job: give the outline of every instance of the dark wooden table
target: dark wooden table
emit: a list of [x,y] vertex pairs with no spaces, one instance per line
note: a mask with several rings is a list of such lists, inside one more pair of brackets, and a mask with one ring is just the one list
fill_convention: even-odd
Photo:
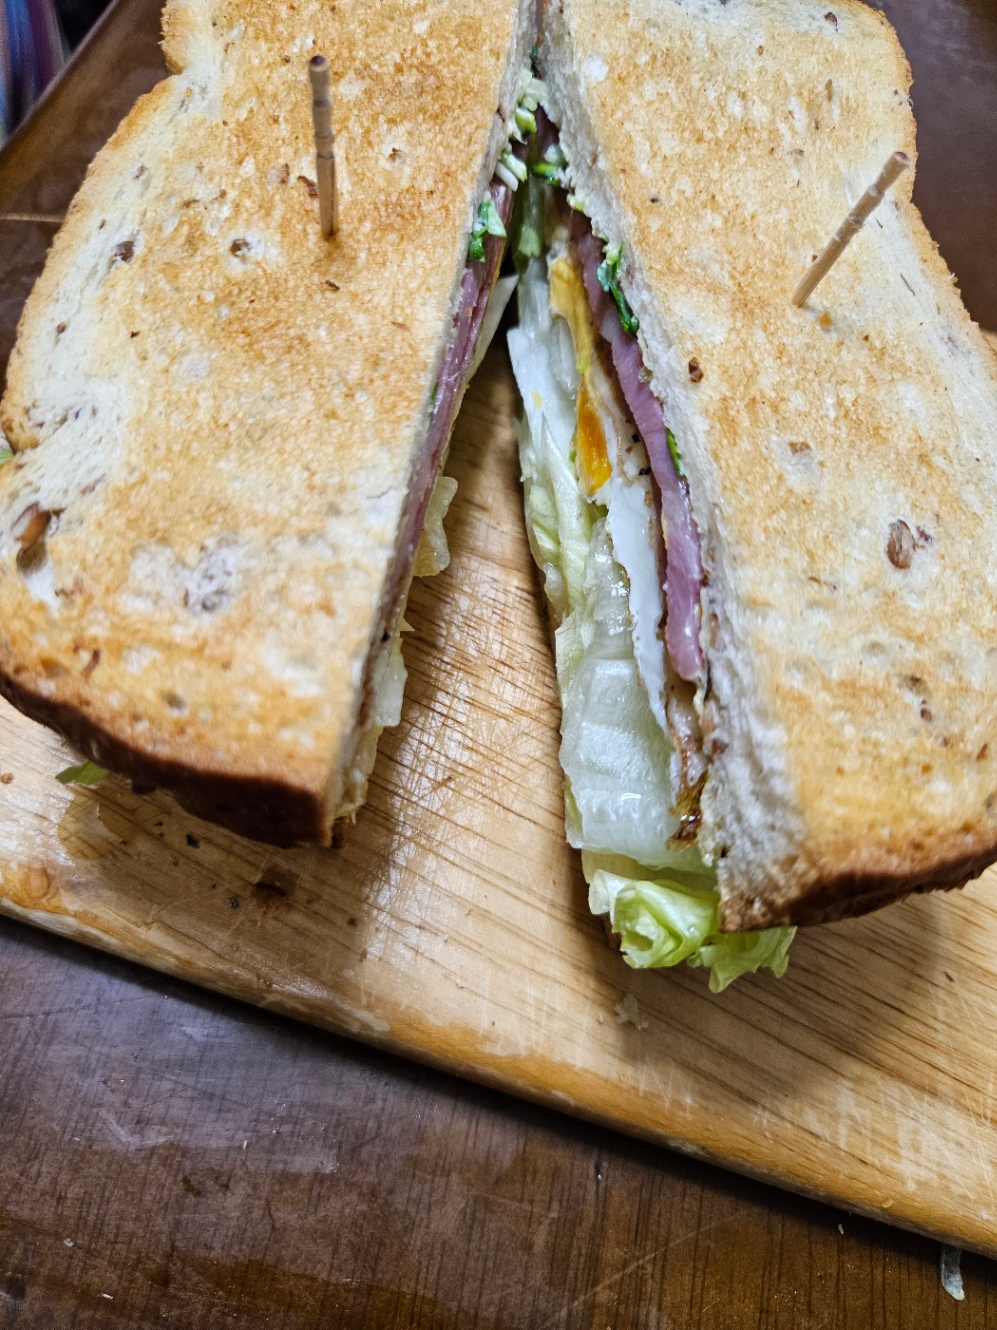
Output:
[[[691,1330],[997,1327],[997,1271],[980,1257],[963,1258],[966,1300],[957,1304],[939,1287],[938,1246],[380,1055],[0,920],[0,1327],[234,1327],[522,1330]],[[891,0],[885,7],[899,28],[914,69],[921,150],[917,197],[977,319],[997,328],[997,0]],[[6,362],[18,312],[85,164],[137,95],[162,75],[157,39],[159,0],[117,0],[63,83],[0,158],[0,366]]]

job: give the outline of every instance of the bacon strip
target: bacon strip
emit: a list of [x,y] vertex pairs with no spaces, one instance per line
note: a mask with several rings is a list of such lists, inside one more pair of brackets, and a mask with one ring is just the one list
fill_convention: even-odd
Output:
[[664,586],[666,601],[665,637],[668,654],[676,673],[688,682],[700,679],[705,666],[700,640],[700,599],[703,577],[699,538],[691,515],[687,484],[678,474],[669,449],[662,406],[642,377],[643,357],[637,338],[623,329],[615,303],[599,284],[597,270],[604,258],[602,243],[594,236],[587,218],[575,213],[572,239],[582,266],[585,285],[595,324],[610,347],[613,362],[626,403],[643,441],[661,497],[661,510],[666,549],[666,568]]

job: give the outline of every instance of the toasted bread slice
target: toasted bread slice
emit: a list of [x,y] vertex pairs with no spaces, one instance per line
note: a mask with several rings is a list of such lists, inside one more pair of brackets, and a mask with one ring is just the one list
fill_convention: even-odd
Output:
[[[370,706],[372,663],[401,588],[391,581],[413,479],[419,470],[440,366],[449,345],[475,210],[496,165],[533,37],[531,8],[520,0],[417,0],[405,5],[169,0],[164,17],[166,55],[175,73],[140,100],[88,172],[23,315],[0,417],[18,457],[0,469],[0,690],[23,711],[55,727],[97,762],[170,789],[193,811],[276,843],[329,840]],[[307,61],[318,50],[332,60],[340,233],[327,241],[319,229]]]
[[907,892],[962,883],[997,857],[997,384],[994,357],[969,317],[910,197],[913,171],[902,180],[802,310],[789,303],[796,283],[893,150],[915,151],[907,62],[887,21],[855,0],[641,0],[611,8],[592,0],[548,2],[539,60],[574,184],[597,233],[623,246],[622,285],[637,315],[646,366],[684,459],[705,568],[702,639],[709,670],[702,717],[711,765],[702,803],[701,849],[718,867],[724,927],[734,930],[822,920],[869,910]]

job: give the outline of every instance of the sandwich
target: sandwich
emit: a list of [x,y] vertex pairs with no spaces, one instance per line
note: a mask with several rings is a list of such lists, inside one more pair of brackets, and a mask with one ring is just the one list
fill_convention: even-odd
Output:
[[[91,761],[146,786],[166,787],[191,812],[272,844],[328,843],[338,822],[362,804],[381,728],[398,722],[405,675],[399,641],[410,578],[446,564],[442,519],[454,482],[437,480],[460,399],[482,339],[514,192],[526,175],[523,143],[534,123],[530,60],[534,13],[525,0],[415,0],[406,7],[308,1],[290,7],[215,0],[169,0],[164,17],[164,47],[172,75],[140,100],[92,165],[24,311],[0,413],[12,454],[0,466],[0,692],[22,712],[56,729]],[[340,226],[334,239],[320,232],[307,62],[318,51],[331,58]]]
[[709,965],[714,988],[759,965],[783,972],[794,927],[868,912],[912,892],[962,885],[997,857],[997,379],[993,354],[970,319],[912,201],[908,171],[802,309],[790,300],[797,282],[893,151],[915,155],[909,67],[886,19],[854,0],[636,0],[624,6],[560,0],[545,5],[536,65],[545,90],[517,243],[519,322],[508,343],[524,406],[520,440],[528,532],[552,616],[560,694],[568,840],[581,851],[593,912],[604,917],[632,966]]

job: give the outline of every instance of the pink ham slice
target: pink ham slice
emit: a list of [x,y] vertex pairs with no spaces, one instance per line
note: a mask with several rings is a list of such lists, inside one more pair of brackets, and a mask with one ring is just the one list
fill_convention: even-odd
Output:
[[673,667],[682,680],[697,681],[705,668],[700,639],[700,599],[703,577],[698,534],[692,519],[686,482],[678,475],[669,449],[662,406],[642,377],[643,357],[637,338],[623,329],[616,306],[598,282],[597,270],[604,258],[604,245],[594,236],[587,219],[575,213],[573,240],[582,267],[585,286],[596,325],[609,346],[623,395],[646,448],[652,471],[660,491],[662,520],[666,545],[666,570],[664,586],[666,601],[666,647]]
[[[467,263],[462,277],[460,302],[455,316],[453,338],[441,369],[432,416],[417,468],[412,480],[401,540],[391,580],[382,599],[381,633],[389,637],[396,629],[404,591],[410,580],[415,554],[433,489],[466,385],[467,375],[503,254],[505,242],[501,237],[484,236],[485,257],[483,261]],[[508,225],[514,193],[495,176],[489,187],[491,197],[504,224]],[[365,724],[372,700],[371,682],[377,647],[368,660],[366,694],[359,725]]]
[[[461,300],[455,320],[453,341],[441,371],[434,412],[426,445],[427,452],[431,455],[433,469],[429,479],[431,489],[437,467],[456,416],[460,398],[504,250],[504,242],[501,237],[486,236],[484,240],[485,261],[467,263],[463,277]],[[490,195],[504,224],[508,224],[513,198],[512,191],[500,180],[493,178],[490,188]]]
[[[387,603],[391,607],[395,606],[401,589],[407,585],[432,491],[463,395],[468,371],[503,254],[505,242],[501,237],[484,236],[485,260],[467,263],[462,279],[460,303],[455,317],[453,338],[440,372],[433,413],[417,471],[413,479],[402,540]],[[490,184],[490,195],[503,222],[507,226],[512,207],[513,192],[496,176]]]

